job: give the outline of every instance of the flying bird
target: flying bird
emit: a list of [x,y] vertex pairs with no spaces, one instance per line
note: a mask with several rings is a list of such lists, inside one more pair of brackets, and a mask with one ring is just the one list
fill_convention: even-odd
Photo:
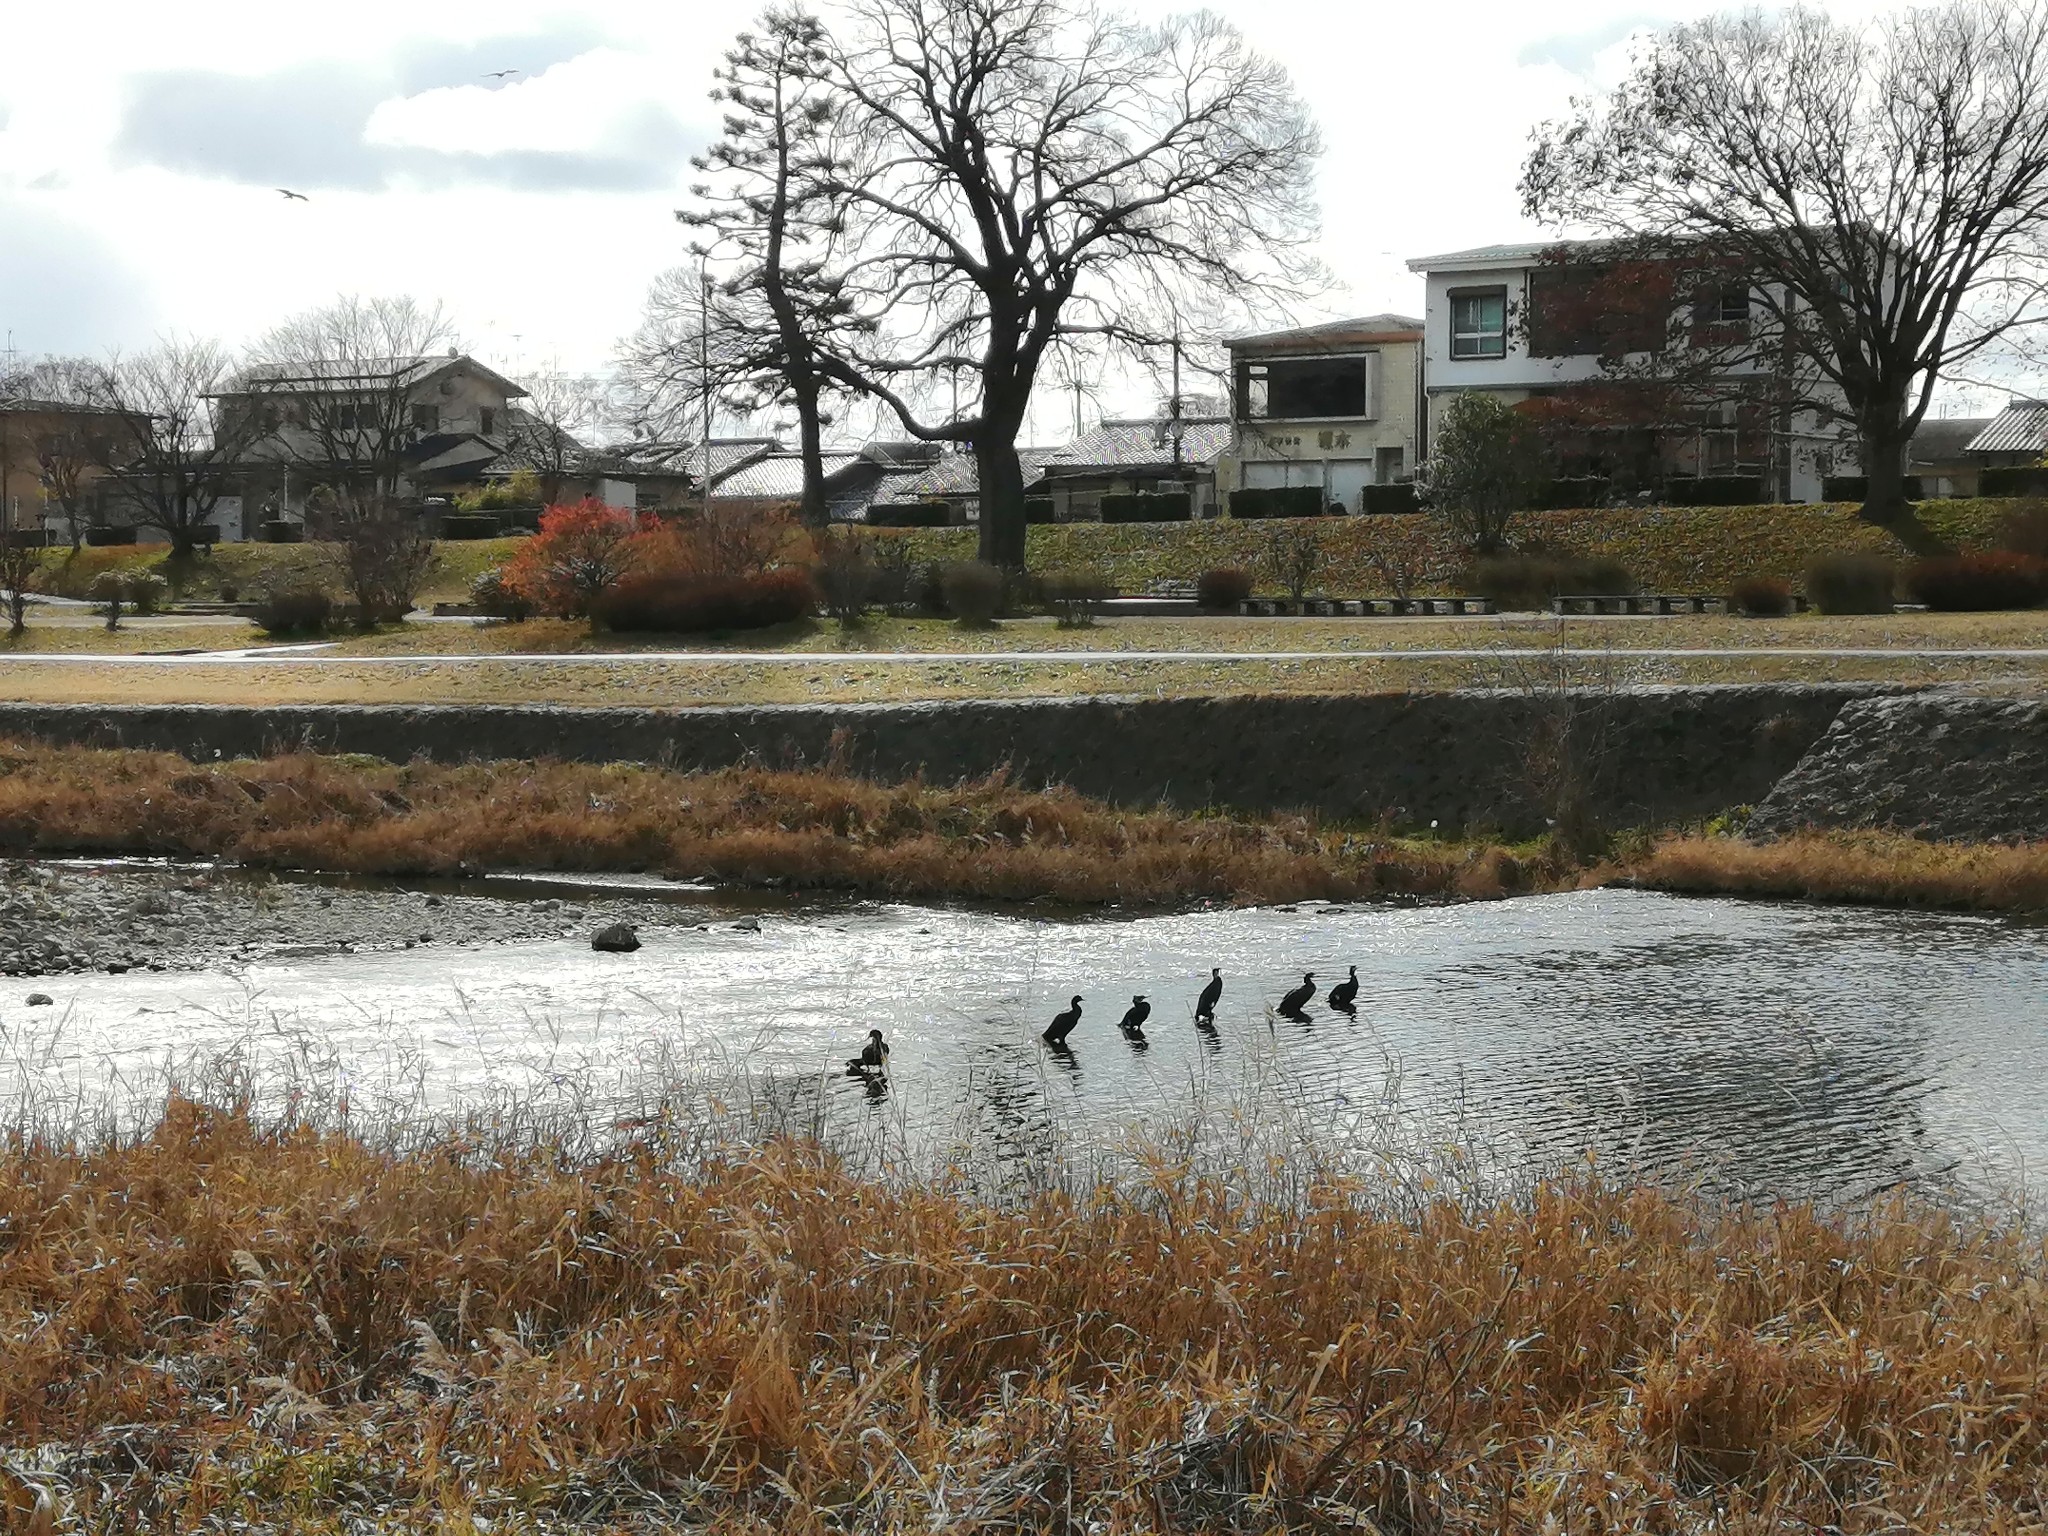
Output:
[[479,77],[481,78],[503,79],[522,72],[517,69],[506,69],[493,72],[486,72]]
[[306,195],[290,189],[280,187],[274,189],[287,200],[309,201]]

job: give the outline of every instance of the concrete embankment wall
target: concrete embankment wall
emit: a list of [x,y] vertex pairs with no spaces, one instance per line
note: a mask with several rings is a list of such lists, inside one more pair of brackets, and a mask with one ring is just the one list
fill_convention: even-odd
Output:
[[1759,835],[1777,835],[1805,828],[1888,828],[1934,839],[1974,841],[2048,838],[2048,702],[1929,692],[1922,694],[1850,701],[1822,738],[1759,805],[1750,830]]
[[484,707],[304,706],[280,707],[0,705],[0,737],[171,750],[202,759],[258,755],[293,747],[402,760],[549,757],[585,761],[637,761],[691,768],[754,762],[775,766],[830,764],[886,781],[915,775],[944,783],[1007,769],[1019,785],[1062,784],[1121,805],[1315,811],[1338,819],[1390,817],[1396,824],[1540,830],[1561,772],[1543,765],[1569,758],[1600,816],[1616,826],[1684,820],[1759,801],[1826,731],[1844,705],[1881,691],[1860,685],[1657,687],[1566,696],[1490,691],[1321,697],[1113,698],[663,710]]

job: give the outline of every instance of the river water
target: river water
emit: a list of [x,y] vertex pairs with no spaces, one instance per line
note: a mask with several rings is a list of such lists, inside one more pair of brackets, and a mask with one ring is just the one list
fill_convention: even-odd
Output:
[[[2048,930],[2004,920],[1605,891],[1436,908],[1306,906],[1165,916],[1065,918],[871,903],[750,907],[759,931],[707,895],[682,896],[633,956],[598,955],[580,938],[262,960],[205,972],[65,976],[34,983],[55,1005],[30,1012],[0,996],[0,1107],[57,1117],[142,1098],[203,1062],[237,1061],[266,1092],[339,1092],[366,1106],[448,1109],[549,1099],[591,1116],[627,1116],[676,1074],[748,1087],[839,1134],[881,1127],[900,1145],[968,1147],[999,1162],[1050,1159],[1075,1137],[1110,1128],[1178,1123],[1197,1105],[1223,1118],[1283,1114],[1307,1137],[1397,1133],[1484,1146],[1487,1156],[1547,1168],[1593,1156],[1611,1171],[1692,1178],[1743,1194],[1850,1199],[1900,1183],[2013,1188],[2048,1148],[2040,1102],[2048,1080]],[[1271,1006],[1308,969],[1324,988],[1355,964],[1362,985],[1355,1018],[1312,1003],[1304,1020],[1274,1016]],[[849,1078],[841,1068],[874,1025],[892,1044],[888,1084]],[[1073,993],[1086,999],[1068,1054],[1048,1052],[1037,1033]],[[1196,1029],[1192,1007],[1212,965],[1227,979],[1213,1032]],[[1142,1045],[1121,1035],[1116,1020],[1140,991],[1154,1006]]]

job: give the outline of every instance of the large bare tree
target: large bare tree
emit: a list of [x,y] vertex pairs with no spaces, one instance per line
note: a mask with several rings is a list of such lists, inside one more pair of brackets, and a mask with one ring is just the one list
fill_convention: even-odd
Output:
[[2044,314],[2040,260],[2048,210],[2048,11],[2039,0],[1954,0],[1857,26],[1809,10],[1749,14],[1674,27],[1646,46],[1625,82],[1605,99],[1578,102],[1569,118],[1538,129],[1521,186],[1531,216],[1664,252],[1693,250],[1750,275],[1769,329],[1833,390],[1858,434],[1868,490],[1863,516],[1923,545],[1927,541],[1904,497],[1904,455],[1941,375]]
[[23,394],[48,409],[37,412],[28,441],[46,500],[55,503],[64,516],[69,545],[75,551],[81,547],[85,530],[99,521],[93,486],[101,461],[108,456],[111,421],[92,404],[92,388],[97,365],[87,358],[52,356],[38,359],[23,371],[19,381]]
[[172,336],[144,352],[94,365],[84,387],[87,403],[100,411],[107,430],[87,439],[110,495],[129,506],[135,523],[164,532],[176,557],[189,553],[214,516],[219,501],[237,489],[253,426],[216,409],[218,397],[234,378],[234,359],[217,341]]
[[586,468],[605,411],[597,380],[567,373],[554,362],[519,379],[527,396],[513,411],[505,433],[512,461],[532,471],[539,482],[544,504],[552,506],[561,500],[565,483]]
[[[859,146],[828,179],[860,247],[848,270],[858,292],[889,304],[876,344],[838,351],[835,376],[892,409],[912,436],[971,445],[979,474],[982,558],[1016,569],[1025,562],[1024,483],[1015,443],[1047,357],[1064,347],[1159,340],[1191,298],[1223,296],[1248,308],[1268,308],[1315,277],[1304,250],[1316,227],[1311,180],[1321,141],[1284,70],[1252,50],[1231,26],[1208,11],[1146,24],[1064,0],[855,0],[853,33],[833,47],[829,75]],[[958,413],[927,419],[931,381],[957,370],[971,388]]]

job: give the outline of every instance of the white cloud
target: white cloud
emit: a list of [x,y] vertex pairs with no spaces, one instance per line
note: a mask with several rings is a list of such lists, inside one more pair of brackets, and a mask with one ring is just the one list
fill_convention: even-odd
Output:
[[514,150],[551,151],[603,151],[632,140],[640,124],[674,92],[657,59],[605,46],[553,66],[538,75],[498,85],[480,82],[435,89],[378,103],[365,124],[364,137],[368,143],[485,155]]

